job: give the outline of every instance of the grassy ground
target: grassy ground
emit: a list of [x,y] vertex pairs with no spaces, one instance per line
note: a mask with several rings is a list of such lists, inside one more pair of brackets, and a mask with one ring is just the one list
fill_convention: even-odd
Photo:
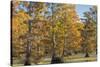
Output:
[[[93,54],[90,55],[90,57],[84,57],[84,55],[82,54],[78,54],[76,55],[68,56],[64,57],[64,62],[67,63],[80,62],[85,62],[96,61],[97,59],[95,55]],[[38,65],[45,64],[50,64],[51,58],[47,58],[43,59],[40,63],[39,61]],[[18,64],[20,63],[16,64],[18,63],[14,63],[13,67],[23,66],[23,64]],[[30,64],[34,65],[36,64],[32,63]],[[19,60],[15,60],[13,61],[17,61]]]
[[83,62],[96,61],[97,60],[96,57],[90,57],[86,58],[73,58],[75,59],[70,58],[66,58],[65,62],[68,63],[79,62]]

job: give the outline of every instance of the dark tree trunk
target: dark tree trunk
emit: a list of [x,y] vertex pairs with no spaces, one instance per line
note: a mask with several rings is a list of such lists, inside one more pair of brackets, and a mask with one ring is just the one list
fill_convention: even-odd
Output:
[[31,48],[30,41],[27,42],[26,51],[25,61],[24,65],[31,65],[30,60]]
[[27,59],[24,64],[25,66],[30,65],[31,65],[29,59]]
[[77,50],[76,52],[75,50],[74,54],[78,54]]
[[97,50],[97,46],[96,48],[96,56],[98,52]]
[[85,57],[89,57],[89,53],[87,52],[86,51]]
[[63,59],[60,57],[56,57],[55,55],[53,56],[52,57],[51,64],[62,63],[63,63]]
[[32,20],[29,20],[28,29],[29,27],[28,35],[27,39],[28,37],[27,41],[26,52],[25,62],[24,65],[31,65],[30,59],[31,51],[31,45],[32,47],[31,39],[32,41],[31,36],[32,38],[31,34],[32,22]]
[[24,64],[26,66],[27,65],[31,65],[30,60],[28,55],[27,57]]
[[63,63],[62,59],[59,57],[55,57],[53,58],[52,59],[51,64],[62,63]]

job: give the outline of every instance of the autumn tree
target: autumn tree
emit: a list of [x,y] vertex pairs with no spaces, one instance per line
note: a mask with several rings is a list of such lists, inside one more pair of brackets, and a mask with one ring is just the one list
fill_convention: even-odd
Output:
[[[20,40],[20,36],[21,36],[27,33],[28,29],[28,28],[27,24],[23,23],[26,21],[27,22],[29,18],[30,18],[28,14],[27,14],[22,10],[21,9],[18,13],[17,10],[15,15],[15,11],[12,17],[12,49],[13,47],[12,52],[13,50],[12,55],[13,57],[12,58],[15,56],[19,59],[22,58],[23,55],[25,50],[24,49],[24,45],[25,47],[24,43],[26,40],[27,39],[22,40],[21,38]],[[20,58],[18,58],[18,57],[19,57]]]
[[[30,65],[33,60],[36,65],[40,60],[41,58],[42,57],[46,54],[44,54],[46,50],[45,51],[46,47],[50,47],[49,45],[51,42],[49,33],[50,29],[50,24],[47,18],[46,12],[47,10],[48,3],[44,3],[38,2],[40,3],[29,2],[23,1],[25,2],[19,1],[21,2],[14,1],[12,5],[13,5],[13,10],[14,8],[13,12],[12,25],[12,30],[13,36],[12,34],[13,40],[14,42],[12,43],[13,47],[13,51],[18,51],[16,52],[21,51],[16,49],[22,48],[20,49],[23,51],[24,55],[23,55],[24,57],[23,58],[25,61],[24,65]],[[17,53],[14,52],[13,55],[17,55],[16,54],[19,56],[21,54]],[[29,59],[33,58],[32,61]],[[20,44],[21,42],[22,46]],[[16,4],[17,2],[17,6]],[[17,46],[19,47],[16,47]]]
[[41,2],[37,3],[31,2],[32,8],[29,8],[31,7],[28,8],[33,10],[29,12],[31,12],[31,17],[33,18],[31,28],[31,34],[32,36],[31,37],[33,38],[31,42],[32,42],[31,59],[32,57],[35,64],[39,63],[42,58],[43,58],[45,54],[44,54],[46,50],[45,51],[46,45],[48,48],[51,42],[50,37],[49,33],[50,35],[49,31],[50,31],[49,27],[50,29],[50,24],[48,20],[47,21],[47,16],[46,15],[48,14],[46,14],[48,3],[43,3]]
[[97,49],[96,48],[97,44],[96,46],[96,30],[97,16],[97,10],[95,5],[94,7],[90,8],[90,11],[89,12],[85,12],[84,15],[86,18],[86,20],[84,24],[85,25],[84,28],[83,33],[82,31],[83,35],[82,33],[83,37],[83,45],[82,43],[83,50],[86,54],[85,57],[89,57],[89,54],[95,52],[96,52]]
[[[52,38],[53,45],[54,47],[52,48],[53,52],[51,64],[54,60],[55,64],[57,60],[55,60],[56,58],[60,59],[61,62],[57,62],[59,63],[64,62],[63,57],[64,59],[64,53],[66,52],[68,54],[73,52],[70,51],[76,51],[80,50],[81,46],[80,45],[81,40],[82,40],[80,32],[81,28],[82,30],[83,25],[84,24],[80,23],[79,19],[75,11],[75,7],[74,5],[64,4],[53,4],[52,11],[53,15],[52,16],[52,28],[53,32],[52,36],[53,40]],[[80,27],[78,26],[81,25]]]

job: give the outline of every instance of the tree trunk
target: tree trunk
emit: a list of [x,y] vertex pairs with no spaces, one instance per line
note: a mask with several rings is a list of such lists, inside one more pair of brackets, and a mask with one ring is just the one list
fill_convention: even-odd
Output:
[[32,38],[31,40],[32,35],[31,37],[31,32],[32,28],[31,30],[32,26],[32,20],[27,21],[29,22],[28,25],[29,30],[28,31],[28,35],[30,35],[26,38],[29,38],[27,40],[26,53],[25,61],[24,65],[31,65],[30,61],[31,49],[32,43],[31,42]]
[[59,63],[63,63],[62,58],[60,57],[52,57],[51,64]]
[[26,49],[26,54],[25,61],[24,65],[31,65],[30,60],[31,48],[30,50],[31,46],[30,48],[30,43],[28,42]]
[[55,34],[53,34],[53,39],[52,37],[53,41],[52,39],[53,43],[53,45],[52,49],[53,47],[52,52],[53,52],[52,55],[51,64],[59,63],[63,63],[62,60],[62,58],[61,57],[57,57],[55,53],[56,42],[55,39]]
[[67,45],[66,39],[67,35],[66,37],[66,31],[65,33],[64,42],[63,49],[62,53],[61,58],[62,63],[64,63],[64,55],[65,49],[66,43]]
[[89,57],[89,53],[87,52],[86,51],[85,57]]
[[63,63],[63,57],[57,57],[55,54],[55,52],[52,56],[51,64],[62,63]]

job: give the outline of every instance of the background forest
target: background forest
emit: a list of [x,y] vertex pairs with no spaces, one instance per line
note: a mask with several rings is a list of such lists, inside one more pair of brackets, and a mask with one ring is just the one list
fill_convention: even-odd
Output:
[[[11,16],[11,30],[12,34],[11,41],[11,65],[29,65],[46,64],[65,63],[77,62],[90,61],[94,61],[96,60],[97,52],[97,35],[96,37],[97,32],[96,28],[97,20],[97,7],[91,5],[91,7],[89,10],[89,11],[84,12],[84,18],[80,18],[76,10],[76,6],[78,5],[73,4],[55,3],[40,2],[24,1],[12,1],[11,4],[12,15]],[[84,4],[83,6],[85,6]]]

